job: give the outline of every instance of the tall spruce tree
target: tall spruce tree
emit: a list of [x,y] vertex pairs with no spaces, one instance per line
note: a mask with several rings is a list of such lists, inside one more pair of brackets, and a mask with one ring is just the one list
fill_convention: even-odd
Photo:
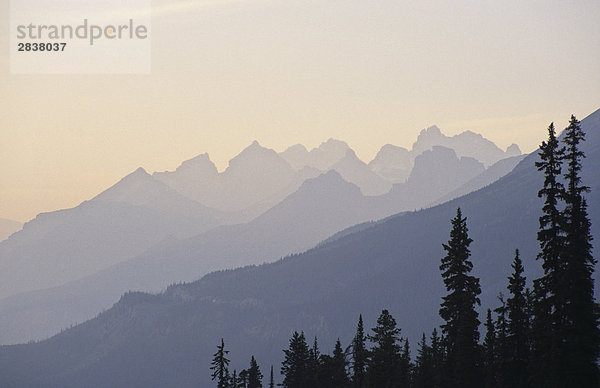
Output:
[[303,388],[310,385],[309,372],[308,374],[310,361],[309,356],[309,350],[303,331],[300,335],[298,332],[294,332],[289,344],[289,348],[284,350],[285,357],[282,363],[281,372],[284,377],[282,384],[282,386],[289,388]]
[[486,322],[485,321],[486,332],[483,343],[483,357],[484,379],[484,386],[487,388],[493,388],[498,387],[497,376],[497,366],[496,343],[496,335],[494,323],[492,319],[491,311],[488,307],[487,311]]
[[473,240],[469,238],[466,221],[459,208],[455,217],[452,221],[452,228],[448,244],[443,244],[446,255],[441,262],[440,268],[445,286],[448,293],[443,299],[440,310],[440,315],[445,322],[442,326],[446,356],[445,380],[444,385],[448,387],[470,387],[480,385],[480,355],[478,343],[479,337],[478,329],[480,322],[475,307],[480,304],[479,295],[481,291],[479,279],[470,274],[474,264],[469,260],[470,254],[469,246]]
[[528,387],[529,385],[528,367],[529,353],[529,341],[528,337],[530,328],[530,321],[525,291],[526,279],[524,275],[524,268],[517,248],[512,265],[513,272],[509,279],[508,290],[510,295],[506,302],[506,306],[508,318],[507,327],[507,353],[505,381],[506,385],[517,388]]
[[315,336],[313,343],[313,345],[309,350],[309,354],[308,365],[306,375],[306,379],[307,383],[313,385],[311,386],[316,386],[318,382],[318,376],[321,365],[320,358],[320,350],[319,350],[317,337]]
[[254,356],[251,356],[250,366],[248,370],[248,388],[262,388],[262,384],[263,374],[261,373],[259,365],[256,361]]
[[331,356],[326,354],[320,355],[320,365],[317,383],[314,387],[321,388],[349,388],[351,385],[350,379],[347,372],[347,363],[344,351],[338,338],[335,345],[333,353]]
[[418,344],[417,355],[415,361],[415,365],[413,379],[413,386],[416,388],[426,388],[433,387],[433,376],[432,353],[432,349],[427,344],[425,333],[423,333],[421,340]]
[[228,367],[230,360],[225,356],[230,352],[225,349],[224,341],[222,338],[221,344],[217,346],[217,352],[213,356],[213,358],[210,369],[213,370],[211,377],[213,381],[216,380],[218,388],[226,388],[229,384],[229,374]]
[[436,328],[434,328],[432,332],[431,339],[431,359],[433,372],[432,377],[433,383],[432,388],[441,388],[443,379],[443,372],[444,358],[445,356],[442,342],[440,339]]
[[269,384],[269,388],[274,388],[275,386],[274,380],[273,365],[271,365],[270,372]]
[[348,376],[346,368],[347,364],[344,354],[339,337],[336,342],[331,360],[332,364],[331,365],[330,382],[329,387],[334,388],[346,388],[350,386],[350,380]]
[[556,306],[557,311],[555,324],[558,348],[557,356],[561,359],[562,363],[559,369],[556,383],[563,387],[598,386],[598,357],[600,342],[600,334],[598,328],[598,312],[594,297],[594,282],[592,276],[596,262],[592,254],[592,238],[590,230],[591,226],[587,211],[587,204],[584,195],[590,189],[581,182],[582,162],[585,156],[580,147],[585,138],[579,121],[572,115],[569,125],[565,130],[564,141],[566,145],[565,160],[567,170],[565,174],[566,188],[564,195],[565,207],[562,213],[565,231],[564,249],[561,256],[562,272],[559,278],[556,291],[560,304]]
[[401,361],[400,330],[397,326],[396,322],[388,310],[383,309],[377,321],[377,325],[372,329],[373,334],[368,336],[369,340],[374,343],[368,365],[367,372],[370,387],[388,388],[395,387],[401,387],[400,383],[404,378],[401,374]]
[[530,378],[532,385],[550,387],[557,383],[556,374],[562,363],[555,352],[558,345],[554,322],[556,322],[557,307],[562,303],[557,297],[556,292],[561,271],[561,254],[564,248],[564,219],[560,210],[559,201],[564,197],[564,187],[560,180],[563,159],[565,148],[560,146],[555,132],[554,123],[548,126],[548,140],[543,142],[538,153],[540,160],[534,164],[544,175],[543,187],[538,191],[538,197],[544,199],[537,237],[540,244],[540,251],[537,258],[541,260],[544,273],[542,277],[534,280],[534,318],[532,324],[532,344],[530,364],[532,369]]
[[493,310],[498,315],[495,323],[496,331],[496,341],[495,345],[496,361],[496,379],[498,386],[502,387],[507,386],[507,374],[510,349],[509,350],[508,334],[507,305],[502,291],[498,296],[500,306]]
[[404,341],[400,357],[399,374],[399,386],[404,387],[410,387],[411,383],[413,368],[410,355],[410,347],[409,343],[408,338],[405,338]]
[[365,380],[366,368],[368,360],[368,351],[366,347],[366,340],[367,338],[364,332],[362,314],[361,314],[358,321],[357,330],[352,343],[352,355],[353,359],[352,370],[352,377],[353,387],[360,388],[366,384]]

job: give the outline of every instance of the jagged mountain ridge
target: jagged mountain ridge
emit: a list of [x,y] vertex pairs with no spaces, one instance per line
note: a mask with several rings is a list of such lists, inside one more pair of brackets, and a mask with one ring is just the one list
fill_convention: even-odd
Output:
[[444,135],[436,125],[422,130],[412,148],[412,154],[416,157],[426,150],[430,149],[434,146],[443,146],[449,148],[454,149],[459,157],[468,156],[476,159],[483,163],[486,167],[490,166],[500,160],[509,157],[517,156],[521,154],[519,147],[515,144],[510,145],[505,152],[503,151],[492,142],[481,135],[468,130],[451,137]]
[[[5,384],[26,384],[74,386],[100,382],[108,386],[210,385],[208,365],[218,339],[224,337],[234,359],[245,362],[253,353],[261,365],[278,365],[282,358],[282,351],[293,330],[304,330],[308,336],[319,335],[322,349],[329,349],[338,335],[345,345],[352,339],[359,312],[366,318],[366,327],[372,327],[380,308],[389,308],[413,344],[423,331],[429,331],[440,322],[437,313],[443,287],[439,272],[439,261],[443,254],[441,243],[447,241],[451,219],[459,205],[464,211],[474,241],[472,248],[475,275],[480,276],[484,292],[482,300],[485,307],[495,306],[497,292],[504,289],[515,247],[521,250],[529,278],[539,275],[539,264],[534,259],[537,249],[535,237],[541,202],[536,195],[542,180],[533,164],[538,156],[531,154],[508,175],[483,189],[434,208],[393,217],[372,227],[345,236],[300,255],[271,264],[211,274],[194,283],[171,287],[166,293],[155,296],[139,293],[126,294],[113,308],[97,318],[42,343],[0,348],[0,373]],[[584,149],[588,156],[583,169],[584,182],[593,188],[588,198],[592,223],[600,215],[600,110],[581,122],[589,137]],[[596,239],[600,236],[598,227],[594,226],[592,232]]]
[[[312,178],[331,169],[338,171],[347,181],[357,184],[365,195],[381,195],[388,192],[392,184],[404,182],[408,178],[413,167],[415,158],[436,146],[442,146],[453,149],[459,157],[473,157],[488,166],[502,159],[520,154],[519,148],[514,144],[509,147],[505,153],[492,142],[470,131],[451,137],[443,135],[438,127],[433,126],[422,130],[411,151],[388,144],[383,146],[372,161],[367,165],[358,158],[346,142],[331,138],[310,151],[303,145],[297,144],[278,154],[273,150],[263,147],[256,141],[231,160],[228,167],[223,173],[219,173],[207,154],[201,154],[182,163],[175,171],[155,172],[153,176],[189,197],[212,208],[228,211],[239,211],[254,206],[259,210],[249,212],[247,220],[272,206],[297,189],[304,179]],[[246,196],[236,188],[241,186],[247,187]]]

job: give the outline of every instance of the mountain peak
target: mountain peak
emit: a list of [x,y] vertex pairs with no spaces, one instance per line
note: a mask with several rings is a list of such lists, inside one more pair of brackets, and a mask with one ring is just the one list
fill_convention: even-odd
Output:
[[274,150],[261,146],[258,141],[254,140],[251,144],[244,149],[236,156],[229,161],[229,166],[231,166],[240,163],[250,163],[254,162],[256,158],[279,158],[278,154]]
[[513,142],[506,150],[506,154],[511,157],[514,156],[518,156],[522,154],[522,153],[518,145],[514,143]]
[[206,161],[210,161],[210,157],[208,153],[202,153],[188,160],[183,162],[183,163],[192,162],[198,162],[202,161],[202,162]]
[[296,144],[289,147],[284,151],[282,153],[290,152],[303,153],[307,153],[308,151],[306,147],[304,145],[300,144]]
[[320,192],[334,190],[338,195],[346,190],[346,192],[350,192],[355,195],[361,195],[359,187],[354,184],[344,180],[340,173],[334,170],[330,170],[314,178],[308,179],[303,183],[297,193],[316,192]]
[[384,144],[378,152],[373,160],[368,164],[371,166],[377,165],[383,161],[394,161],[397,159],[402,159],[402,164],[405,164],[407,160],[409,164],[410,160],[409,152],[407,149],[390,144]]
[[257,194],[264,191],[268,187],[274,190],[289,181],[294,174],[294,170],[288,162],[274,150],[263,147],[255,140],[251,145],[246,148],[239,154],[229,161],[228,167],[223,174],[223,178],[233,187],[238,186],[237,191],[241,186],[250,191],[254,190],[254,193],[247,192],[243,196],[241,192],[237,197],[244,196],[248,202],[250,200],[257,201],[261,196]]
[[393,183],[399,183],[406,180],[412,168],[412,161],[410,153],[407,149],[390,144],[386,144],[380,149],[375,157],[368,165],[374,172],[383,178]]
[[460,134],[454,136],[454,137],[461,136],[461,135],[467,137],[475,138],[479,139],[483,139],[483,137],[481,134],[473,132],[474,131],[468,130],[466,130]]
[[330,149],[334,147],[337,148],[349,148],[348,144],[344,141],[333,138],[330,138],[326,141],[321,143],[319,147],[319,148],[324,149]]
[[187,170],[204,170],[212,172],[217,174],[217,170],[213,162],[211,161],[208,153],[204,153],[196,156],[190,159],[183,161],[180,166],[177,167],[176,172],[181,172]]
[[288,148],[279,154],[284,159],[296,170],[299,170],[306,166],[312,167],[322,171],[327,171],[337,162],[346,156],[346,151],[350,149],[346,142],[332,138],[327,139],[329,140],[323,142],[317,147],[307,151],[306,147],[300,144],[295,145]]
[[133,172],[126,176],[127,177],[132,176],[130,177],[137,176],[150,176],[144,168],[140,167]]
[[423,134],[441,136],[442,134],[440,128],[435,125],[433,125],[425,129],[421,130],[420,134]]
[[93,200],[108,201],[125,202],[133,204],[138,204],[145,201],[140,198],[146,198],[154,193],[169,190],[168,186],[157,180],[147,173],[146,170],[140,167],[133,172],[124,177],[115,184],[92,199]]

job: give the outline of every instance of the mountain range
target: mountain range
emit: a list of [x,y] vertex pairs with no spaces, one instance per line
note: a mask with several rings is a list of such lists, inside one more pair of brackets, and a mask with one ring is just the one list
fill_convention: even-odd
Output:
[[[508,173],[516,163],[505,163],[486,170],[482,163],[468,156],[458,157],[453,149],[436,145],[410,160],[411,172],[404,182],[392,184],[376,172],[398,168],[396,155],[400,147],[384,146],[369,166],[361,161],[346,143],[331,139],[310,151],[302,146],[294,146],[279,154],[254,142],[233,159],[224,173],[219,173],[206,153],[184,162],[175,171],[150,174],[138,169],[101,194],[75,208],[41,215],[25,225],[24,229],[0,245],[0,295],[5,296],[0,301],[0,343],[15,343],[46,338],[64,328],[91,318],[112,305],[126,290],[160,291],[172,283],[195,280],[211,271],[273,261],[287,254],[303,252],[339,231],[355,224],[426,206],[460,188],[474,190]],[[426,136],[432,129],[421,132],[420,141],[432,142]],[[324,175],[319,169],[330,169]],[[205,202],[217,208],[203,206]]]
[[[195,280],[210,271],[275,260],[286,254],[302,252],[343,228],[362,222],[379,218],[426,204],[440,188],[440,180],[426,178],[441,176],[462,164],[452,151],[445,148],[436,149],[422,159],[426,161],[439,152],[447,158],[428,169],[418,168],[421,159],[417,160],[416,169],[407,183],[400,184],[388,194],[377,197],[364,196],[356,186],[347,182],[335,171],[308,180],[294,193],[259,217],[247,223],[220,227],[188,239],[166,238],[157,245],[140,254],[100,271],[55,287],[11,296],[0,301],[0,326],[4,328],[0,337],[5,344],[45,338],[74,323],[87,320],[109,306],[126,290],[158,291],[175,282]],[[466,165],[478,168],[464,177],[463,181],[482,170],[481,165],[470,160]],[[457,179],[447,186],[444,192],[451,190],[462,181]],[[446,170],[437,172],[442,167]]]
[[[330,349],[338,336],[346,346],[353,336],[359,312],[363,314],[366,328],[372,327],[381,308],[388,308],[414,346],[423,331],[429,332],[440,323],[437,313],[444,289],[438,268],[443,252],[441,244],[448,240],[451,219],[459,206],[468,218],[475,275],[482,279],[482,308],[498,306],[497,294],[505,289],[515,248],[520,248],[529,280],[540,275],[540,263],[535,260],[537,249],[536,235],[541,206],[537,193],[543,178],[534,166],[538,154],[533,153],[521,161],[509,174],[479,190],[432,208],[395,215],[379,221],[355,227],[302,254],[289,256],[273,263],[211,273],[192,283],[174,285],[157,295],[135,292],[127,293],[112,308],[93,319],[66,331],[48,340],[32,344],[0,347],[0,376],[2,385],[53,386],[177,386],[210,386],[208,368],[218,340],[224,338],[235,367],[244,366],[252,353],[266,371],[269,365],[278,366],[289,338],[294,330],[304,330],[308,338],[319,336],[322,349]],[[600,230],[594,222],[600,215],[600,109],[581,122],[588,139],[582,148],[588,156],[583,165],[583,181],[592,188],[588,200],[593,236],[598,240]]]

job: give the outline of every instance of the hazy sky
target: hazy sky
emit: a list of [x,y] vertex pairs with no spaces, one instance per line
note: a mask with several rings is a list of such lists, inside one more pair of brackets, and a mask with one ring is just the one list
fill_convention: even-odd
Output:
[[[225,168],[228,160],[255,139],[263,145],[280,151],[297,142],[312,148],[330,137],[346,140],[367,163],[386,142],[410,148],[420,129],[436,124],[449,136],[469,129],[483,134],[503,148],[516,141],[524,151],[532,151],[542,139],[551,120],[563,129],[571,112],[582,118],[600,107],[600,1],[528,1],[270,0],[234,0],[180,1],[154,0],[155,11],[152,24],[152,75],[56,76],[9,75],[7,27],[0,30],[0,43],[4,47],[0,59],[0,217],[26,221],[38,213],[74,206],[92,197],[140,165],[150,171],[173,169],[182,161],[207,151],[220,169]],[[0,0],[0,24],[8,25],[8,0]]]

